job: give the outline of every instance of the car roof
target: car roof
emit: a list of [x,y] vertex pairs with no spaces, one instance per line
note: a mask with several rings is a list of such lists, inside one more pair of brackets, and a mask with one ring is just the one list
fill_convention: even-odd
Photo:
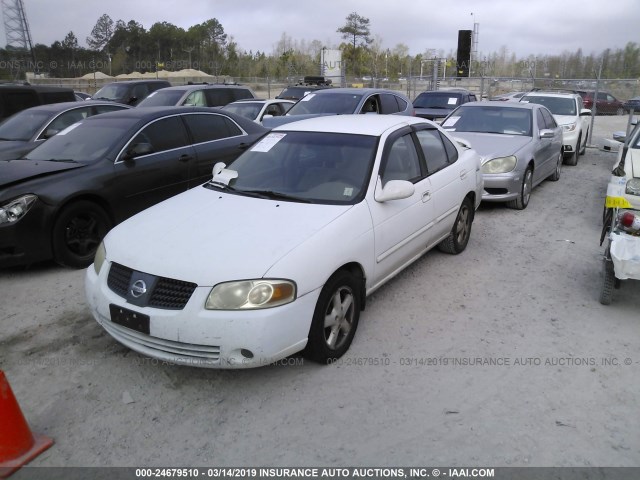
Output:
[[5,90],[23,90],[43,92],[59,92],[63,91],[66,92],[68,91],[73,92],[73,89],[68,87],[49,86],[41,85],[35,85],[13,84],[8,83],[6,84],[0,84],[0,89]]
[[316,117],[284,124],[273,129],[273,131],[291,131],[324,132],[354,134],[379,136],[389,129],[399,126],[406,125],[425,124],[437,128],[432,122],[418,117],[395,115],[367,115],[353,114],[351,115],[332,115]]
[[252,98],[249,98],[245,99],[239,99],[232,102],[229,104],[248,103],[279,103],[283,102],[296,103],[294,100],[284,99],[264,99]]
[[531,110],[542,107],[541,105],[534,103],[514,102],[492,101],[484,101],[480,102],[469,102],[459,106],[458,108],[479,108],[488,106],[506,108],[527,109]]
[[138,107],[120,110],[114,112],[110,112],[86,118],[86,120],[103,117],[108,118],[112,118],[119,117],[131,119],[136,118],[146,121],[172,114],[176,115],[186,113],[191,113],[195,112],[202,113],[218,113],[229,116],[229,112],[225,112],[215,108],[207,107],[183,106],[155,106],[153,107]]
[[112,107],[126,109],[132,108],[130,106],[109,101],[95,100],[86,100],[82,101],[78,101],[62,102],[50,104],[45,104],[25,109],[29,111],[41,111],[53,113],[61,112],[75,108],[80,108],[95,105],[106,105]]
[[206,89],[213,88],[238,88],[249,89],[249,87],[243,85],[221,84],[208,84],[195,84],[176,86],[167,87],[162,89],[168,91],[186,91]]
[[102,86],[117,84],[136,84],[141,83],[139,84],[152,83],[171,83],[166,80],[158,79],[146,79],[142,80],[138,79],[139,80],[127,80],[117,81],[106,83]]
[[527,97],[532,96],[538,96],[553,97],[566,98],[568,97],[573,98],[581,96],[577,92],[565,91],[564,92],[560,91],[553,91],[537,90],[535,91],[527,92],[521,99],[521,100]]
[[344,87],[337,87],[339,88],[331,87],[333,88],[320,89],[312,93],[319,95],[325,95],[334,93],[343,94],[360,94],[364,95],[371,94],[384,93],[388,93],[396,95],[403,97],[404,94],[391,90],[386,89],[368,88]]

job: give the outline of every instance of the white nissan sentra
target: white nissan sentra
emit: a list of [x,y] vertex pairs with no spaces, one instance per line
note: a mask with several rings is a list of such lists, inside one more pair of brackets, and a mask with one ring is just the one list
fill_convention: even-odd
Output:
[[218,162],[209,182],[148,209],[115,227],[105,238],[86,274],[86,296],[94,317],[115,340],[144,355],[179,364],[218,368],[244,368],[266,365],[300,351],[308,358],[324,363],[343,355],[351,344],[366,297],[434,246],[454,255],[463,251],[468,243],[475,211],[481,200],[483,183],[478,153],[460,145],[435,123],[415,117],[371,115],[327,116],[291,123],[277,128],[227,166]]

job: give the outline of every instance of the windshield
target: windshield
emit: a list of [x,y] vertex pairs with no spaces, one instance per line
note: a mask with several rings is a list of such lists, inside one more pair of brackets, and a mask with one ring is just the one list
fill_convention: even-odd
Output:
[[110,84],[105,86],[99,90],[93,95],[92,99],[104,99],[114,101],[118,100],[124,97],[127,93],[129,86],[125,84]]
[[548,108],[552,114],[556,115],[577,116],[576,103],[573,98],[552,97],[538,96],[526,96],[521,100],[523,103],[527,102],[540,104]]
[[[241,194],[295,201],[331,204],[355,204],[363,198],[367,188],[376,151],[378,138],[373,136],[317,132],[272,132],[225,168],[237,172],[237,177],[229,181],[229,190]],[[210,188],[226,188],[215,183],[215,176],[213,181],[206,185]]]
[[184,90],[159,90],[152,93],[141,102],[139,103],[138,107],[170,106],[174,106],[178,104],[179,100],[181,99],[185,92]]
[[249,103],[235,103],[229,104],[221,108],[228,111],[242,116],[251,120],[255,120],[258,116],[261,110],[263,105],[258,103],[251,102]]
[[0,140],[28,141],[32,138],[48,119],[51,115],[49,112],[25,110],[13,115],[0,124]]
[[130,126],[129,122],[125,122],[123,118],[118,118],[91,122],[91,119],[74,124],[43,143],[24,157],[31,160],[47,160],[74,161],[86,163],[94,161],[107,155],[126,138],[126,133]]
[[287,113],[287,115],[316,114],[351,114],[356,113],[356,110],[362,98],[363,94],[343,93],[336,93],[325,90],[325,94],[313,93],[309,93],[295,104]]
[[413,104],[415,108],[432,108],[453,109],[460,104],[460,95],[450,93],[446,93],[422,93],[414,100]]
[[446,118],[442,125],[447,131],[466,132],[479,132],[514,135],[532,136],[531,129],[532,129],[531,110],[527,108],[519,108],[487,106],[478,107],[466,106],[470,104],[466,104],[453,111],[450,116]]

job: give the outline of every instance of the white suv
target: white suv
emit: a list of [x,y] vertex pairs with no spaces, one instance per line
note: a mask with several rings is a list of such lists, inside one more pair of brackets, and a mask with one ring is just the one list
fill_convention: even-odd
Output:
[[550,91],[534,90],[521,97],[520,102],[528,102],[541,104],[548,108],[557,122],[563,129],[563,151],[565,164],[575,166],[578,162],[578,157],[585,152],[588,135],[590,110],[584,108],[583,99],[579,94],[568,91]]

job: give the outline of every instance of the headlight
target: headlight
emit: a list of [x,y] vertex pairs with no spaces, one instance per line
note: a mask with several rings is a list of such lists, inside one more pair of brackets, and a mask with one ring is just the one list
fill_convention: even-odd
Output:
[[98,247],[95,254],[94,263],[93,263],[96,274],[100,274],[99,273],[106,258],[106,250],[103,242],[101,242]]
[[575,123],[569,123],[571,124],[566,124],[562,125],[563,129],[563,131],[574,131],[576,128],[577,124]]
[[507,157],[503,157],[495,158],[486,162],[482,167],[482,173],[493,174],[506,173],[512,171],[515,167],[518,159],[514,156],[509,156]]
[[296,286],[294,282],[277,279],[272,280],[262,279],[227,282],[219,284],[213,287],[206,301],[205,308],[209,310],[237,310],[269,308],[289,303],[296,299]]
[[19,197],[0,207],[0,224],[7,223],[14,223],[21,219],[28,211],[35,202],[37,198],[37,196],[30,194]]
[[628,181],[626,185],[626,193],[632,195],[636,196],[640,196],[640,178],[633,178]]

